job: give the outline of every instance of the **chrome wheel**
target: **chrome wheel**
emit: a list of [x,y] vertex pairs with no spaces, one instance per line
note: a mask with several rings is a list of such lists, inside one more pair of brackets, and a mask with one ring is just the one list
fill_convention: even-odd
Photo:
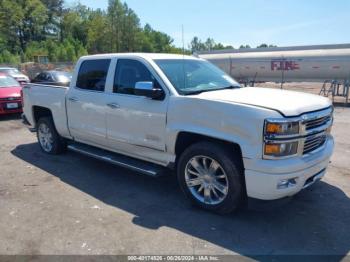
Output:
[[41,146],[44,150],[46,152],[51,152],[51,151],[53,147],[53,136],[51,131],[47,124],[43,123],[41,123],[38,128],[38,138]]
[[188,188],[193,196],[198,200],[203,203],[211,205],[216,205],[221,203],[226,197],[228,193],[228,189],[229,185],[227,176],[224,170],[219,163],[215,160],[209,157],[205,156],[196,156],[191,159],[188,162],[185,169],[185,181]]

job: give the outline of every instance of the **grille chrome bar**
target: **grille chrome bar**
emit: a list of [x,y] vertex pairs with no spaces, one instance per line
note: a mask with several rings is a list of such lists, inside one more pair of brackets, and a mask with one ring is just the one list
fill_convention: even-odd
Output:
[[313,151],[314,151],[324,145],[327,139],[327,135],[325,134],[320,134],[322,135],[306,139],[305,144],[304,142],[304,146],[303,153],[304,155]]
[[329,116],[322,117],[318,119],[306,121],[304,123],[306,127],[306,130],[311,130],[311,129],[319,127],[324,125],[328,123],[327,122],[331,120],[331,115],[327,115]]

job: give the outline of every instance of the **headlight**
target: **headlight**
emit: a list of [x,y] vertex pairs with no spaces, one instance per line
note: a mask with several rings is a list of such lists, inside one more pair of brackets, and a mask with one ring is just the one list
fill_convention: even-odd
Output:
[[264,146],[264,155],[270,157],[284,157],[296,155],[298,151],[298,142],[296,141],[294,142],[282,142],[284,143],[278,142],[266,142]]
[[286,122],[280,122],[268,120],[266,120],[265,123],[265,135],[283,136],[294,135],[299,134],[299,121],[290,122],[284,121]]
[[[284,158],[291,157],[298,154],[299,143],[297,139],[300,133],[300,122],[295,119],[266,119],[264,127],[264,143],[263,154],[265,159]],[[282,139],[287,140],[282,142]]]

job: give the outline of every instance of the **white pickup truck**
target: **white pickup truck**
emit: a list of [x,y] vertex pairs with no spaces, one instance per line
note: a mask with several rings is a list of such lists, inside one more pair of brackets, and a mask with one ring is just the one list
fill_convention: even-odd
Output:
[[327,98],[295,92],[261,88],[241,88],[238,83],[215,66],[204,60],[189,56],[160,54],[135,54],[98,55],[82,57],[77,63],[70,87],[51,86],[30,84],[24,87],[24,121],[32,131],[36,131],[39,143],[43,151],[50,154],[59,154],[68,149],[152,176],[158,176],[168,169],[176,170],[178,181],[185,195],[196,205],[220,213],[227,213],[236,209],[248,197],[265,200],[272,200],[294,195],[323,177],[333,151],[334,143],[330,133],[333,120],[333,106]]

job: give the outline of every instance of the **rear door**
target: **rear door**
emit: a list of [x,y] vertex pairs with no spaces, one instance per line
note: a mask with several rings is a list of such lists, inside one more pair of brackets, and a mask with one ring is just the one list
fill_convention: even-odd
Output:
[[77,140],[83,142],[95,145],[107,145],[106,130],[106,95],[105,91],[111,60],[109,59],[94,59],[92,60],[86,60],[81,63],[75,84],[76,85],[70,87],[67,97],[67,106],[68,124],[71,135]]

